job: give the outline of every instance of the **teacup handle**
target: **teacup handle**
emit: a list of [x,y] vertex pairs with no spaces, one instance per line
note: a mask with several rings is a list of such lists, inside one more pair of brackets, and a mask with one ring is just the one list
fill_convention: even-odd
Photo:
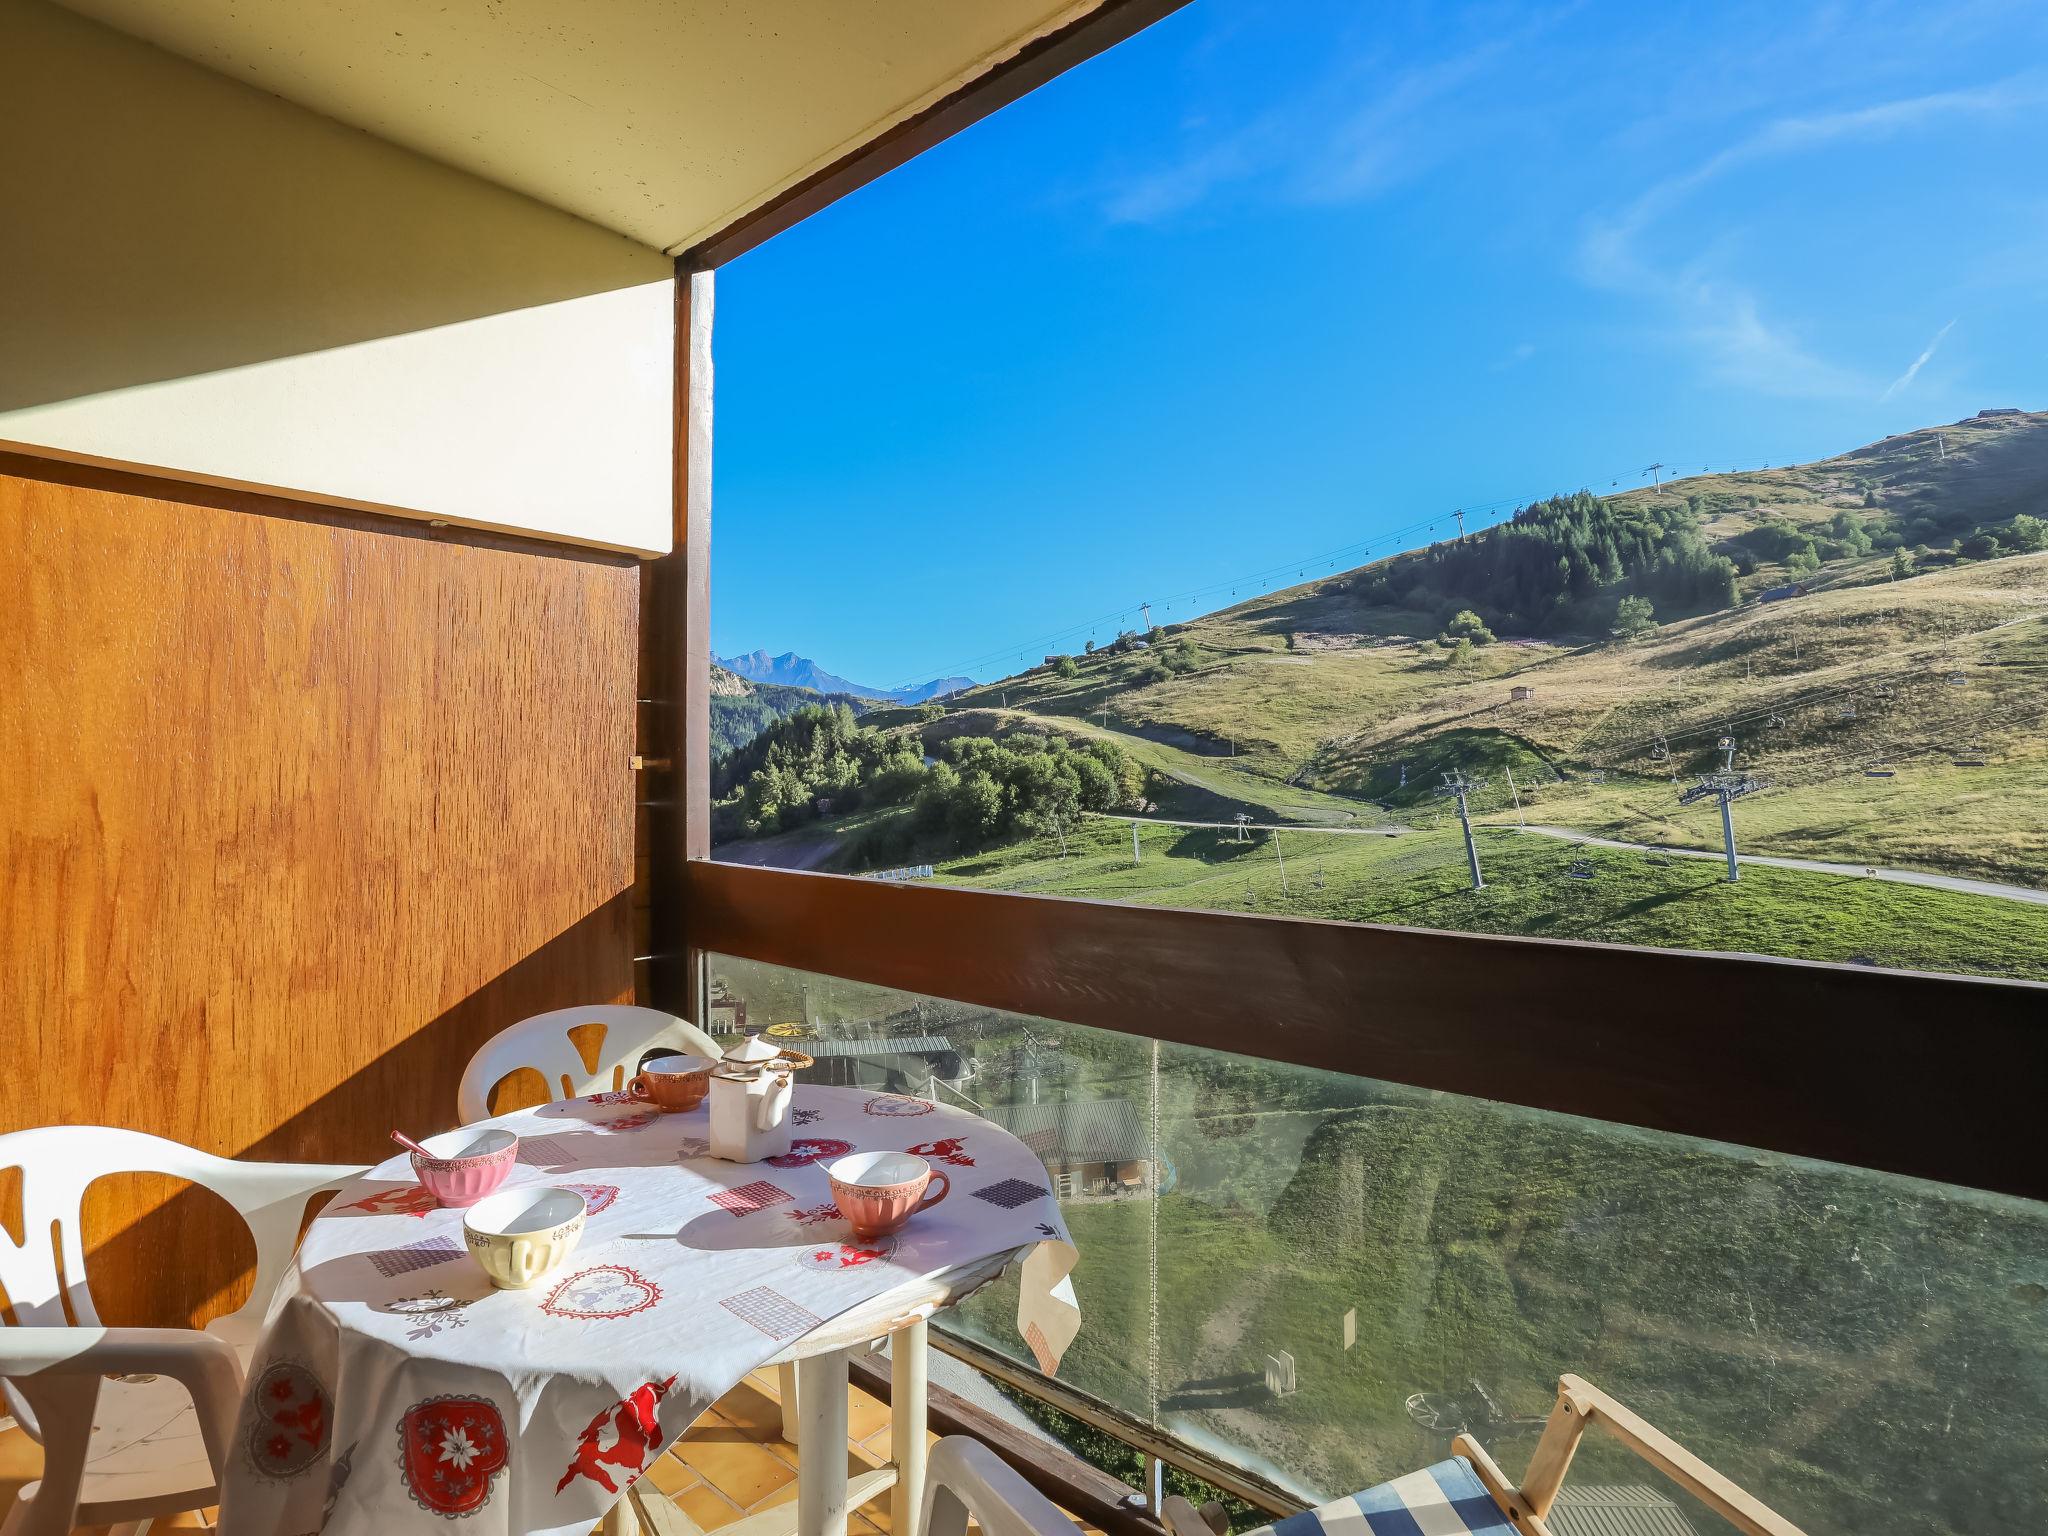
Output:
[[935,1189],[928,1186],[926,1194],[914,1211],[921,1212],[930,1208],[944,1199],[950,1190],[950,1180],[947,1174],[940,1170],[934,1169],[931,1174],[931,1184]]
[[637,1099],[646,1100],[650,1098],[650,1093],[645,1084],[644,1075],[636,1075],[628,1085],[628,1092]]

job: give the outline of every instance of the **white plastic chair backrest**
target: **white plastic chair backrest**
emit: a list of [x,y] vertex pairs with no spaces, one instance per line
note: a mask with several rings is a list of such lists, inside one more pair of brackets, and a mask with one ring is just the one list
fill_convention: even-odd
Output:
[[[464,1070],[458,1089],[458,1122],[467,1125],[490,1117],[489,1094],[505,1077],[522,1068],[534,1069],[545,1082],[550,1099],[560,1100],[616,1090],[638,1072],[642,1060],[650,1051],[673,1051],[718,1059],[722,1050],[706,1032],[680,1018],[658,1010],[627,1005],[594,1005],[561,1009],[530,1017],[500,1032],[478,1049]],[[605,1026],[596,1071],[590,1070],[569,1031],[594,1022]]]
[[983,1442],[957,1435],[943,1438],[931,1447],[927,1460],[925,1495],[919,1529],[927,1536],[965,1536],[970,1516],[985,1536],[1080,1536],[1080,1528]]
[[357,1167],[236,1161],[212,1155],[170,1140],[130,1130],[93,1126],[54,1126],[0,1134],[0,1169],[20,1169],[23,1241],[18,1245],[0,1228],[0,1286],[19,1326],[95,1325],[99,1320],[89,1291],[82,1225],[82,1200],[90,1184],[107,1175],[141,1172],[161,1174],[198,1184],[221,1197],[241,1215],[250,1231],[256,1254],[256,1275],[244,1306],[208,1326],[232,1342],[254,1341],[297,1243],[307,1203],[314,1194],[342,1187],[365,1170]]

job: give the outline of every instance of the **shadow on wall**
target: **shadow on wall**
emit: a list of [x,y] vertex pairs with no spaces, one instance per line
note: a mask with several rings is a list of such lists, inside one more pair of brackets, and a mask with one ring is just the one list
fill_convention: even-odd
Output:
[[[388,1133],[394,1126],[421,1135],[455,1125],[457,1083],[472,1053],[491,1036],[524,1017],[564,1006],[632,1001],[630,892],[623,892],[353,1073],[339,1085],[232,1155],[255,1160],[372,1164],[392,1154]],[[110,1233],[97,1230],[95,1208],[125,1207],[138,1191],[131,1181],[108,1179],[88,1193],[85,1225],[89,1280],[103,1322],[118,1325],[192,1326],[233,1309],[247,1297],[254,1255],[235,1213],[210,1192],[185,1184],[177,1189],[146,1215]],[[10,1232],[19,1230],[18,1190],[10,1188],[0,1221]]]
[[238,83],[40,0],[0,0],[0,58],[9,61],[0,95],[0,183],[8,192],[0,252],[0,412],[63,401],[134,385],[182,378],[666,280],[670,260],[621,236]]

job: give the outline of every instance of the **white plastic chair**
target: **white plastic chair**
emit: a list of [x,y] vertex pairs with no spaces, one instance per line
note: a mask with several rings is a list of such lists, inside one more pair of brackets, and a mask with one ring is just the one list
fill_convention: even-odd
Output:
[[[62,1126],[0,1134],[0,1169],[20,1167],[24,1242],[17,1246],[0,1231],[0,1286],[12,1308],[16,1326],[0,1328],[0,1394],[24,1430],[44,1446],[44,1475],[22,1488],[0,1536],[58,1536],[76,1525],[124,1524],[214,1505],[241,1394],[244,1369],[298,1238],[308,1199],[356,1178],[361,1168],[234,1161],[142,1133],[106,1127]],[[197,1330],[101,1326],[88,1287],[81,1218],[84,1191],[103,1175],[154,1172],[198,1184],[221,1196],[243,1216],[253,1239],[258,1263],[249,1298],[240,1309]]]
[[[490,1117],[490,1092],[511,1073],[525,1067],[538,1072],[554,1100],[620,1090],[638,1072],[644,1056],[656,1051],[696,1054],[718,1059],[722,1052],[710,1035],[681,1018],[653,1009],[624,1005],[595,1005],[560,1009],[530,1017],[503,1030],[480,1047],[465,1068],[457,1090],[459,1123],[467,1125]],[[596,1072],[589,1070],[569,1031],[594,1022],[605,1026]]]
[[1078,1536],[1079,1527],[982,1442],[956,1434],[940,1439],[930,1449],[926,1467],[926,1485],[918,1536],[965,1536],[970,1516],[986,1536]]

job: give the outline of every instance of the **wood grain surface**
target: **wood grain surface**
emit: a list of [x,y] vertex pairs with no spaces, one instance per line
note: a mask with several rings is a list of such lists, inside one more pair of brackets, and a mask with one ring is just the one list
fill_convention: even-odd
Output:
[[[631,1000],[632,755],[639,576],[627,558],[534,552],[521,541],[392,525],[268,498],[6,456],[0,463],[0,927],[0,1128],[89,1121],[144,1129],[227,1155],[350,1162],[383,1157],[392,1125],[426,1133],[453,1123],[457,1077],[476,1043],[525,1014],[574,1003]],[[238,1290],[233,1245],[215,1242],[220,1219],[204,1199],[143,1181],[107,1182],[90,1200],[94,1292],[106,1320],[173,1322],[216,1310]],[[190,1256],[218,1248],[230,1257],[195,1270]]]

